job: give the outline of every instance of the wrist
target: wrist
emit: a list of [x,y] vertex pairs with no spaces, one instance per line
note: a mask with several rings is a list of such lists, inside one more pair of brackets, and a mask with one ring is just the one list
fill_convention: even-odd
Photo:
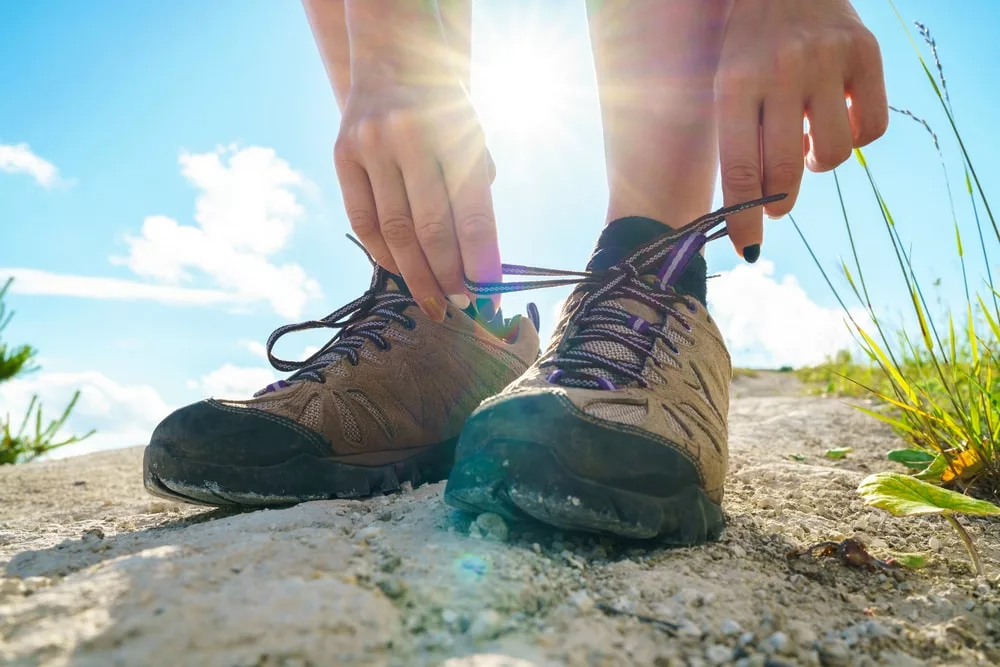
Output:
[[434,0],[345,0],[346,20],[350,45],[352,85],[440,85],[455,78],[453,64]]

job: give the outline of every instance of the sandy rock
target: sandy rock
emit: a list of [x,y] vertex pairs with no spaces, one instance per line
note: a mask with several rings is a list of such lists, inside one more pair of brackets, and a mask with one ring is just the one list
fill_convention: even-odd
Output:
[[[989,578],[971,579],[962,545],[936,521],[896,518],[864,506],[854,490],[867,473],[886,468],[884,453],[900,444],[889,429],[837,400],[802,397],[789,374],[762,374],[759,379],[736,381],[730,415],[730,464],[725,503],[728,525],[721,543],[688,549],[629,543],[518,524],[516,531],[498,516],[463,517],[440,502],[444,484],[427,485],[385,497],[314,502],[277,510],[237,513],[151,499],[141,487],[141,449],[122,449],[78,458],[0,468],[0,664],[149,665],[296,667],[336,663],[348,667],[553,667],[567,665],[908,665],[914,655],[931,664],[990,664],[1000,654],[997,579],[1000,568],[1000,523],[982,521],[972,526]],[[846,567],[833,558],[785,558],[789,551],[859,532],[898,551],[925,550],[934,537],[935,560],[920,571],[878,574]],[[826,448],[853,446],[852,457],[834,464],[821,457]]]

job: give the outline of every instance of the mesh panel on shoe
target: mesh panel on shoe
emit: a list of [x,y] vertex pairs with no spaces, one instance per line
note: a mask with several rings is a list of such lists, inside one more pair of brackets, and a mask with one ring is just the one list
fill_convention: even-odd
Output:
[[382,411],[361,391],[353,390],[347,392],[349,397],[364,407],[379,424],[382,429],[390,439],[394,436],[395,430]]
[[689,437],[690,435],[671,410],[664,405],[663,409],[668,425],[681,437]]
[[344,429],[344,434],[348,440],[356,443],[361,441],[361,432],[356,417],[347,404],[340,396],[333,394],[333,398],[341,418]]
[[314,396],[308,403],[302,413],[299,422],[306,427],[316,431],[320,430],[322,415],[322,399],[318,396]]
[[647,413],[646,407],[642,405],[638,405],[603,401],[601,402],[591,403],[584,408],[584,412],[598,418],[611,421],[632,425],[637,425],[641,424]]

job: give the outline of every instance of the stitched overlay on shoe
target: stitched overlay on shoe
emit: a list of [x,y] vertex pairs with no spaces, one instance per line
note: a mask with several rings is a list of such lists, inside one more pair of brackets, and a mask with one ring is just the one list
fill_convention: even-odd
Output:
[[579,272],[503,264],[504,275],[543,277],[554,279],[505,283],[478,283],[466,280],[466,288],[474,294],[495,294],[577,284],[582,290],[582,297],[569,318],[564,336],[554,354],[542,362],[541,367],[551,369],[547,381],[563,386],[612,391],[624,386],[646,387],[654,381],[645,365],[650,357],[657,367],[669,366],[680,368],[681,347],[692,347],[693,341],[682,333],[692,331],[685,314],[698,312],[693,299],[677,292],[674,285],[688,264],[708,242],[726,236],[727,230],[723,226],[728,215],[783,199],[785,194],[766,197],[720,209],[676,230],[672,230],[635,249],[620,262],[605,270]]

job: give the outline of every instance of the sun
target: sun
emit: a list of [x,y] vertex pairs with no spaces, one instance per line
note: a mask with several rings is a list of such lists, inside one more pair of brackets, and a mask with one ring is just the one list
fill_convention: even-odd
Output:
[[482,61],[476,63],[472,94],[475,106],[485,127],[493,140],[527,142],[551,139],[553,135],[565,131],[568,119],[573,113],[580,86],[578,67],[565,49],[542,37],[529,34],[499,48],[490,50]]

